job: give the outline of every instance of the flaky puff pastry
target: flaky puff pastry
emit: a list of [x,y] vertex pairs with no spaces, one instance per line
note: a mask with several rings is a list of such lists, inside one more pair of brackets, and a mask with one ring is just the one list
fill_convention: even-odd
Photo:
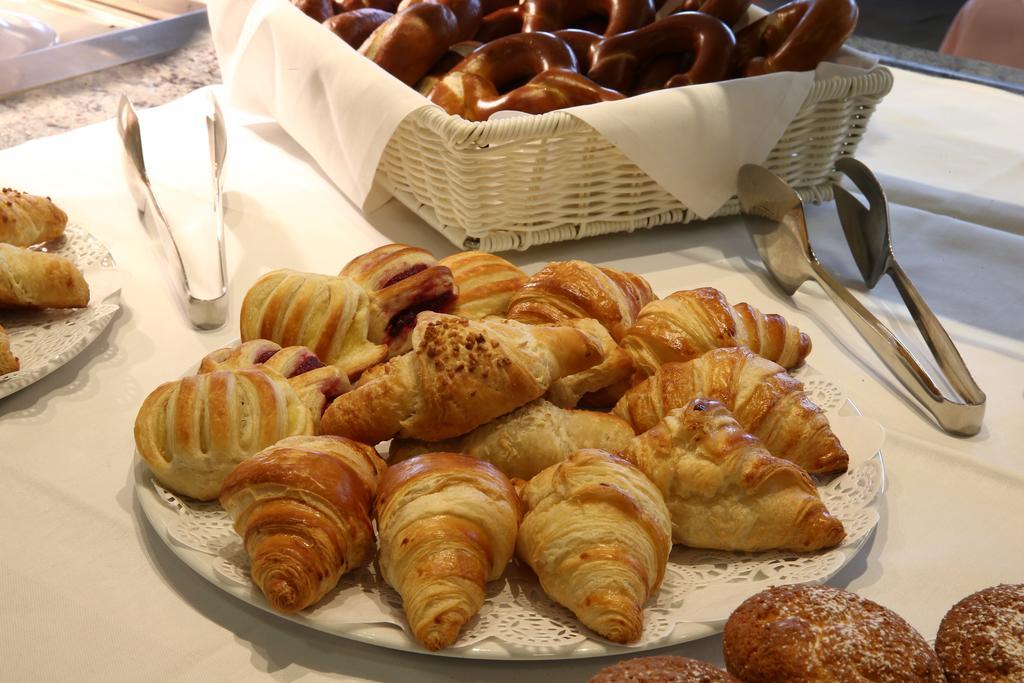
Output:
[[0,325],[0,376],[14,372],[20,369],[20,364],[18,358],[12,353],[8,334],[4,328]]
[[23,247],[54,239],[64,234],[68,219],[67,214],[57,206],[47,197],[33,195],[10,188],[1,188],[0,193],[0,242]]
[[398,439],[391,441],[389,463],[399,462],[424,453],[439,451],[463,453],[492,463],[506,475],[513,478],[530,479],[544,469],[563,460],[578,449],[593,448],[619,453],[629,446],[634,437],[633,429],[625,420],[613,415],[591,411],[562,409],[543,399],[538,399],[510,413],[485,424],[462,436],[438,442]]
[[454,644],[463,625],[478,612],[484,601],[486,583],[500,578],[514,551],[517,531],[521,516],[521,504],[512,483],[493,465],[461,454],[433,453],[419,456],[389,467],[382,478],[375,508],[380,541],[379,564],[384,579],[400,593],[412,633],[423,646],[431,650],[439,650]]
[[635,367],[630,357],[615,341],[607,330],[596,320],[589,318],[567,320],[561,324],[581,329],[589,334],[600,343],[603,361],[583,371],[561,378],[553,383],[546,395],[551,402],[561,407],[572,408],[579,405],[591,408],[607,409],[612,407],[631,385],[630,381],[635,372]]
[[60,255],[17,247],[0,243],[0,308],[72,308],[88,306],[90,293],[88,285],[79,269],[69,260]]
[[523,488],[522,495],[526,508],[517,543],[517,556],[534,570],[547,596],[573,611],[584,625],[613,642],[630,643],[642,636],[644,603],[657,592],[663,579],[672,542],[670,517],[661,493],[640,470],[619,457],[597,450],[580,450],[566,460],[539,473]]
[[636,438],[622,455],[640,468],[662,492],[671,515],[673,541],[690,547],[738,551],[784,550],[811,551],[835,546],[846,536],[842,523],[830,515],[808,474],[794,463],[772,456],[756,438],[746,433],[721,402],[697,398],[684,407],[672,410],[655,426]]
[[342,575],[369,562],[375,552],[375,539],[371,519],[371,509],[379,477],[386,466],[371,447],[339,437],[323,436],[294,436],[282,440],[242,462],[226,476],[219,493],[220,503],[230,515],[250,559],[252,581],[260,589],[273,609],[287,613],[296,612],[314,604],[336,585]]
[[170,490],[201,500],[211,500],[217,497],[224,478],[241,461],[288,435],[315,435],[317,426],[313,415],[286,379],[272,370],[254,367],[246,369],[218,371],[184,378],[160,385],[146,397],[137,415],[134,430],[137,449],[156,479]]
[[732,307],[718,289],[706,287],[692,290],[679,291],[644,306],[633,325],[622,339],[622,346],[633,360],[642,377],[651,376],[663,363],[688,361],[714,348],[742,346],[789,369],[801,365],[811,349],[811,339],[778,314],[764,314],[744,302]]
[[849,456],[831,429],[824,412],[808,398],[800,381],[792,377],[780,366],[742,347],[713,349],[700,357],[684,363],[666,363],[652,376],[630,389],[616,405],[613,412],[630,422],[637,434],[650,429],[673,409],[683,407],[696,398],[705,398],[723,403],[743,428],[762,441],[773,456],[792,461],[812,474],[829,474],[846,471]]
[[396,436],[436,441],[464,434],[543,395],[553,381],[601,362],[600,345],[588,334],[572,327],[532,326],[495,319],[475,321],[427,311],[420,314],[412,338],[413,350],[371,370],[352,391],[337,398],[327,409],[320,424],[323,432],[346,436],[372,445]]
[[442,258],[439,263],[450,268],[458,288],[458,294],[452,314],[471,319],[480,319],[490,316],[504,317],[512,295],[527,279],[527,274],[506,260],[494,254],[476,251],[464,251]]
[[573,260],[550,263],[528,279],[511,298],[506,317],[529,324],[560,324],[574,318],[593,318],[604,326],[615,341],[619,342],[642,308],[655,298],[650,286],[643,278],[635,274],[597,266],[585,261]]

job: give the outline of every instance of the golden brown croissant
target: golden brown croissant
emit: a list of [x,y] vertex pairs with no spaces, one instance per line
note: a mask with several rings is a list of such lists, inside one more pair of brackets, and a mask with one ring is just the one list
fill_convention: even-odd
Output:
[[18,359],[11,351],[9,336],[3,326],[0,326],[0,376],[14,372],[20,369],[20,364]]
[[629,421],[637,433],[647,431],[672,410],[686,405],[695,398],[705,398],[722,402],[744,429],[761,440],[772,455],[794,462],[813,474],[826,474],[846,471],[849,456],[831,429],[824,413],[806,396],[801,382],[787,374],[782,367],[742,347],[713,349],[691,362],[665,364],[653,375],[628,391],[613,409],[615,413]]
[[649,284],[641,277],[634,274],[596,266],[584,261],[574,260],[551,263],[531,277],[512,297],[506,314],[508,318],[529,324],[561,324],[572,318],[593,318],[604,326],[615,341],[619,342],[642,308],[655,298]]
[[409,351],[411,333],[417,313],[424,310],[449,311],[458,293],[451,270],[446,266],[440,264],[427,250],[403,244],[387,244],[352,260],[341,270],[340,275],[350,277],[369,293],[371,309],[368,337],[372,341],[388,345],[389,357]]
[[0,192],[0,242],[23,247],[57,238],[64,233],[68,218],[65,212],[55,205],[49,198],[25,193],[9,188],[2,188]]
[[670,516],[660,492],[643,473],[623,459],[599,450],[580,450],[566,460],[541,472],[526,485],[521,493],[526,508],[517,543],[517,556],[532,567],[548,597],[572,610],[584,625],[613,642],[626,643],[637,641],[643,632],[643,604],[660,589],[672,543]]
[[680,291],[646,305],[622,340],[622,346],[634,361],[642,378],[652,375],[663,363],[688,361],[713,348],[744,346],[761,356],[778,363],[787,369],[801,365],[811,349],[810,338],[777,314],[765,315],[744,302],[731,307],[721,292],[714,288],[706,287],[693,290]]
[[389,352],[386,344],[369,340],[371,309],[369,297],[365,290],[350,278],[320,275],[287,270],[275,270],[261,277],[247,292],[241,308],[240,325],[242,341],[266,339],[284,346],[307,346],[324,362],[341,367],[350,378],[358,376],[365,369],[384,360]]
[[286,380],[271,369],[255,368],[219,371],[193,376],[162,384],[147,396],[138,412],[134,429],[136,447],[157,480],[172,491],[202,500],[210,500],[217,497],[223,479],[238,463],[286,436],[316,434],[315,417]]
[[72,262],[60,255],[17,247],[0,243],[0,308],[71,308],[88,306],[89,288],[82,274]]
[[686,406],[672,410],[655,426],[636,438],[622,455],[647,475],[663,494],[671,515],[673,541],[692,547],[737,551],[787,550],[809,551],[836,546],[846,535],[842,523],[830,515],[808,474],[796,464],[771,456],[756,438],[746,433],[721,402],[696,398]]
[[459,291],[452,313],[469,319],[481,319],[488,316],[505,316],[511,296],[527,279],[527,274],[501,257],[486,252],[464,251],[442,258],[439,263],[450,268]]
[[379,563],[383,578],[402,595],[404,609],[413,634],[424,647],[437,651],[456,642],[462,626],[478,612],[484,601],[486,582],[499,579],[514,551],[518,525],[521,518],[521,504],[513,486],[499,470],[488,463],[461,454],[433,453],[420,456],[389,467],[382,478],[375,508],[380,540]]
[[428,452],[459,452],[490,462],[509,477],[529,479],[544,469],[563,460],[578,449],[593,448],[619,453],[628,446],[635,436],[629,424],[617,416],[590,411],[562,409],[542,399],[538,399],[508,414],[498,418],[462,436],[438,442],[397,439],[391,441],[389,463],[395,463]]
[[580,329],[588,333],[601,344],[604,361],[583,371],[562,378],[553,383],[547,394],[547,398],[553,403],[564,408],[570,408],[581,405],[593,408],[611,408],[629,387],[631,378],[635,372],[635,367],[629,356],[614,340],[605,328],[595,320],[590,318],[567,320],[562,324]]
[[321,425],[322,430],[372,444],[397,436],[435,441],[464,434],[487,422],[543,395],[553,381],[601,362],[600,347],[590,335],[571,327],[530,326],[496,319],[477,321],[426,311],[420,314],[412,336],[413,350],[374,369],[351,391],[335,399],[325,412]]
[[296,436],[284,439],[242,462],[227,475],[219,492],[220,503],[228,512],[251,560],[251,575],[254,583],[263,592],[272,608],[281,612],[295,612],[314,604],[336,585],[342,575],[369,562],[376,550],[371,518],[371,508],[379,476],[386,466],[371,447],[339,437],[323,436]]

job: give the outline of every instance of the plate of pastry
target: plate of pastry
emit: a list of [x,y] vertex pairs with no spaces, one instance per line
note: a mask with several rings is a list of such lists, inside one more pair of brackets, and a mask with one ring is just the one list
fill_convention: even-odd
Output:
[[[836,383],[806,364],[811,340],[783,317],[728,303],[723,292],[705,287],[656,296],[642,277],[579,261],[555,262],[529,277],[500,257],[463,253],[435,262],[420,250],[391,244],[356,260],[336,276],[274,271],[254,283],[242,306],[241,343],[211,353],[189,372],[152,390],[135,418],[135,487],[141,511],[167,546],[198,573],[231,595],[307,627],[385,647],[480,659],[558,659],[599,656],[663,647],[718,633],[736,605],[769,585],[825,582],[856,556],[875,527],[884,486],[881,427],[858,412]],[[303,300],[324,302],[318,291],[349,289],[347,317],[319,309],[301,325]],[[315,321],[333,319],[327,344]],[[400,301],[384,304],[392,287],[398,287]],[[379,347],[380,357],[369,363],[368,345]]]
[[119,290],[114,261],[107,247],[87,230],[68,222],[67,215],[47,198],[5,188],[0,191],[0,399],[45,377],[78,355],[108,326],[119,308]]

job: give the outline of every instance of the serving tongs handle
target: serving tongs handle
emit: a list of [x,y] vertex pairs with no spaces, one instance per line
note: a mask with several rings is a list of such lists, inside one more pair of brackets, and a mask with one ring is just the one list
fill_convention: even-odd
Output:
[[224,324],[228,314],[226,261],[224,245],[223,212],[221,196],[221,171],[225,150],[223,121],[215,99],[212,103],[214,112],[207,118],[213,167],[214,205],[219,266],[219,281],[213,296],[200,296],[195,293],[182,254],[169,223],[155,196],[146,170],[138,116],[130,99],[122,93],[118,108],[117,127],[123,146],[122,158],[127,182],[142,220],[151,222],[170,253],[171,266],[175,273],[183,304],[191,324],[198,329],[216,329]]

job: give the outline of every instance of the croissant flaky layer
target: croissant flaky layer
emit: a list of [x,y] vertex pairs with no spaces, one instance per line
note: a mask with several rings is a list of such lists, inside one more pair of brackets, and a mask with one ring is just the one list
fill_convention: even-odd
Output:
[[137,414],[134,431],[136,446],[152,473],[161,484],[178,493],[202,500],[216,499],[225,476],[240,462],[286,436],[315,434],[316,424],[312,414],[287,381],[274,371],[255,368],[219,371],[188,377],[161,385],[148,395]]
[[386,466],[371,447],[339,437],[324,436],[312,437],[298,436],[284,439],[239,464],[225,479],[219,493],[220,502],[229,514],[250,558],[252,578],[274,609],[283,612],[295,612],[314,604],[336,585],[343,574],[370,561],[376,547],[371,521],[371,507],[379,476]]
[[33,195],[9,188],[1,188],[0,193],[0,242],[23,247],[55,239],[64,233],[69,216],[47,197]]
[[396,436],[436,441],[464,434],[487,422],[543,395],[553,381],[601,362],[600,345],[587,333],[571,327],[532,326],[501,320],[472,321],[439,313],[421,313],[413,335],[413,351],[373,369],[352,391],[337,398],[327,409],[321,423],[322,431],[373,444]]
[[89,286],[79,269],[68,259],[57,254],[27,249],[0,243],[0,308],[25,308],[29,309],[52,308],[74,308],[87,306],[90,298]]
[[831,429],[824,412],[808,398],[801,382],[791,376],[779,365],[756,355],[745,347],[713,349],[699,358],[683,363],[667,363],[652,376],[629,390],[615,406],[614,413],[628,420],[638,434],[654,426],[673,409],[683,407],[696,398],[705,398],[723,403],[743,428],[761,440],[772,455],[794,462],[810,473],[825,474],[845,471],[850,458]]
[[450,268],[458,288],[458,296],[452,313],[470,319],[480,319],[490,316],[504,316],[511,296],[527,279],[527,275],[513,264],[498,256],[484,252],[466,251],[450,255],[441,259],[439,263]]
[[646,305],[622,340],[623,347],[633,360],[642,376],[651,376],[663,363],[688,361],[714,348],[742,346],[789,369],[801,365],[811,349],[811,338],[777,314],[763,314],[745,302],[731,307],[721,292],[713,288],[707,287],[692,290],[680,291]]
[[541,472],[526,485],[521,493],[526,508],[517,543],[517,556],[533,569],[548,596],[573,611],[583,624],[609,640],[621,643],[635,642],[643,633],[643,605],[661,587],[671,546],[671,520],[661,493],[643,473],[625,460],[599,450],[579,450],[566,460]]
[[617,416],[590,411],[562,409],[540,398],[463,436],[438,442],[396,439],[391,442],[389,462],[394,463],[425,453],[436,451],[464,453],[493,464],[507,476],[528,480],[544,469],[565,459],[572,453],[582,448],[595,448],[621,453],[631,442],[635,434],[629,424]]
[[757,439],[746,433],[721,403],[698,398],[683,408],[673,409],[655,426],[635,439],[623,456],[638,466],[657,486],[664,496],[672,518],[673,540],[691,547],[739,551],[785,550],[808,551],[835,546],[846,536],[842,523],[829,514],[809,476],[795,464],[772,456]]
[[9,336],[3,326],[0,326],[0,375],[8,374],[16,371],[20,369],[19,359],[14,354],[11,349]]
[[463,625],[478,612],[484,600],[486,582],[499,579],[512,555],[521,514],[521,504],[510,481],[494,465],[460,454],[433,453],[419,456],[389,467],[382,478],[375,510],[380,539],[379,563],[384,579],[402,595],[404,609],[414,636],[426,649],[437,650],[454,644]]

